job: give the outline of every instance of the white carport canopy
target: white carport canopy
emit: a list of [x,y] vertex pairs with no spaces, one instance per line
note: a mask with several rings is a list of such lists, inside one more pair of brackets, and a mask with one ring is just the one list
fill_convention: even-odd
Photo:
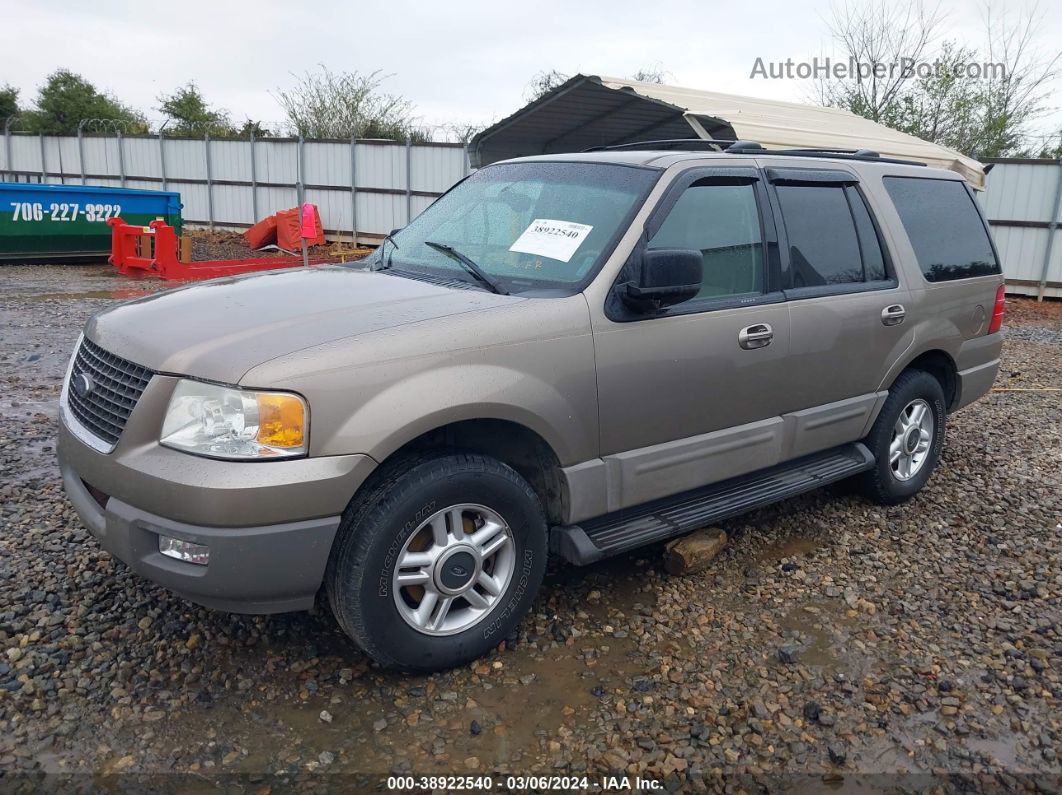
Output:
[[674,138],[692,138],[756,141],[768,149],[814,148],[823,149],[870,149],[886,157],[914,160],[958,172],[976,189],[984,188],[984,169],[978,161],[942,146],[897,131],[843,110],[596,76],[578,75],[473,138],[469,146],[474,167],[516,156],[579,151],[592,147]]

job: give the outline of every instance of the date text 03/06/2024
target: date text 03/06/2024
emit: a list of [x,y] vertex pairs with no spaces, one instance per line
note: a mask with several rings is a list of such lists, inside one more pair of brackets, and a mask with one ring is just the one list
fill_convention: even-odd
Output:
[[663,781],[622,775],[597,777],[579,776],[561,776],[511,775],[495,777],[487,775],[443,775],[439,776],[391,776],[386,779],[386,788],[391,791],[438,790],[448,791],[453,790],[486,791],[497,789],[504,791],[574,791],[578,792],[595,791],[663,791],[664,785]]

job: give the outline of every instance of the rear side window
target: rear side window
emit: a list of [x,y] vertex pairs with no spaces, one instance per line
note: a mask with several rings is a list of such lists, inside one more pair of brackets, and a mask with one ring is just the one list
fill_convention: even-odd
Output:
[[963,183],[958,181],[908,177],[884,177],[884,184],[896,208],[915,253],[920,269],[928,282],[938,282],[1000,273],[1000,268],[994,254],[988,234],[972,198]]
[[854,186],[823,184],[779,184],[776,188],[789,243],[791,286],[795,288],[849,284],[884,280],[886,276],[884,257],[876,231],[863,199]]

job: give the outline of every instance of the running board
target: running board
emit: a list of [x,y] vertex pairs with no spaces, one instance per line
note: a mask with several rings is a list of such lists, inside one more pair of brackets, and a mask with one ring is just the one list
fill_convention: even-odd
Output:
[[663,499],[621,510],[574,525],[551,528],[550,551],[571,563],[583,565],[651,543],[688,533],[724,519],[809,491],[871,469],[875,464],[874,457],[862,443],[854,443],[804,457],[753,473],[733,478]]

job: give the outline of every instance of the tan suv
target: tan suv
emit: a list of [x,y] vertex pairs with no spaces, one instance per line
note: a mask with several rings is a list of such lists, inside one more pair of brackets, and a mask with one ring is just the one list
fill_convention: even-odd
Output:
[[923,487],[942,453],[946,415],[985,394],[995,378],[1000,354],[1004,288],[998,260],[974,195],[958,175],[857,151],[771,151],[747,142],[706,144],[716,152],[665,142],[582,154],[526,158],[490,165],[464,180],[380,246],[367,265],[302,268],[210,282],[134,300],[91,318],[73,357],[61,401],[60,458],[68,498],[105,548],[140,574],[198,603],[236,612],[266,613],[310,608],[323,584],[338,622],[366,653],[385,665],[426,671],[461,664],[488,651],[512,632],[535,598],[550,553],[579,565],[679,534],[842,478],[859,477],[869,498],[895,504]]

